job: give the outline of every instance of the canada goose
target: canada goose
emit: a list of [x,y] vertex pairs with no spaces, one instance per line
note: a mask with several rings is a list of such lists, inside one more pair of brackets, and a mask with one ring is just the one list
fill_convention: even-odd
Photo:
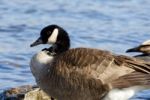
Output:
[[142,59],[146,61],[150,61],[150,40],[148,40],[142,43],[142,44],[138,46],[127,50],[126,52],[137,52],[142,53],[142,54],[134,56],[137,58]]
[[30,66],[37,83],[40,87],[42,89],[49,95],[59,100],[127,100],[131,97],[137,92],[144,89],[148,89],[150,84],[150,65],[142,60],[140,60],[133,58],[121,55],[116,55],[109,53],[111,52],[96,49],[86,48],[75,48],[69,49],[70,45],[70,40],[68,34],[64,29],[59,26],[55,25],[49,25],[42,30],[39,38],[35,42],[31,44],[31,47],[41,44],[51,44],[50,51],[49,49],[45,49],[35,54],[31,60]]

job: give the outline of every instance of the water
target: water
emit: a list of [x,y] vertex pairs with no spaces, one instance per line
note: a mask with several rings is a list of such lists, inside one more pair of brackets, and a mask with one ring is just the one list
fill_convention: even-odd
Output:
[[[40,30],[45,26],[51,24],[57,24],[65,28],[70,34],[72,47],[88,47],[105,49],[115,53],[121,54],[125,54],[125,50],[129,48],[137,45],[146,40],[150,38],[150,0],[83,0],[55,0],[51,1],[47,0],[37,0],[39,1],[31,0],[0,0],[0,91],[7,88],[12,87],[18,86],[26,84],[35,84],[34,79],[30,71],[29,64],[30,59],[33,54],[43,48],[43,45],[35,48],[30,48],[29,46],[39,35]],[[150,98],[150,91],[144,91],[137,95],[143,98]]]

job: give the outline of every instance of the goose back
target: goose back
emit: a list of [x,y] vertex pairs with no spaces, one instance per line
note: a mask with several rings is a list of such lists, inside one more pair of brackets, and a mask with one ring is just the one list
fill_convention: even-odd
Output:
[[[149,74],[150,72],[150,68],[149,63],[145,63],[144,61],[120,55],[116,55],[109,53],[111,52],[101,50],[85,48],[75,48],[62,53],[54,58],[54,59],[53,63],[45,65],[45,72],[40,80],[38,80],[38,84],[50,95],[59,99],[60,100],[98,100],[107,94],[110,89],[117,88],[122,88],[131,86],[136,85],[149,85],[150,81],[145,82],[145,79],[150,80]],[[48,79],[43,77],[49,77]],[[135,77],[138,76],[140,77]]]

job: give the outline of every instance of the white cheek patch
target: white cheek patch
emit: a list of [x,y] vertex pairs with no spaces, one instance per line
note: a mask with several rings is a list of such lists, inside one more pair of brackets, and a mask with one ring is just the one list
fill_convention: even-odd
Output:
[[56,43],[59,30],[56,28],[55,28],[52,33],[50,37],[48,38],[48,42],[49,44],[53,44]]
[[150,40],[148,40],[144,42],[143,41],[142,45],[149,45],[150,44]]

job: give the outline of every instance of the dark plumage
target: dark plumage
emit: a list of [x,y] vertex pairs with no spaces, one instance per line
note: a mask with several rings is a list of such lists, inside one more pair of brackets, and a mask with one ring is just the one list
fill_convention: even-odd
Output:
[[150,61],[150,40],[148,40],[142,43],[142,44],[138,46],[127,50],[126,52],[130,52],[128,53],[132,52],[136,52],[141,53],[143,54],[135,55],[135,57],[141,59],[145,61]]
[[[47,40],[46,38],[47,43],[51,43],[47,41],[51,41],[53,40],[56,42],[51,44],[59,46],[56,49],[60,52],[55,55],[56,56],[50,55],[46,55],[50,52],[48,49],[38,53],[34,55],[31,61],[31,70],[38,84],[46,93],[59,100],[99,100],[106,96],[110,90],[117,88],[121,89],[124,88],[135,86],[145,86],[150,85],[150,64],[145,62],[142,60],[140,60],[133,58],[121,55],[115,55],[107,51],[100,50],[96,49],[86,48],[76,48],[70,49],[68,48],[70,43],[68,35],[63,35],[63,37],[58,38],[60,33],[61,34],[67,34],[67,32],[65,31],[56,31],[60,29],[62,30],[63,29],[58,26],[54,26],[56,30],[51,32],[52,34],[48,36]],[[46,29],[46,31],[41,33],[41,36],[45,34],[50,30],[53,25],[49,25]],[[59,51],[59,48],[60,44],[62,49],[63,50]],[[52,40],[52,37],[56,37],[54,38]],[[57,40],[56,38],[57,35]],[[60,41],[62,42],[57,42]],[[59,45],[56,44],[58,43]]]

